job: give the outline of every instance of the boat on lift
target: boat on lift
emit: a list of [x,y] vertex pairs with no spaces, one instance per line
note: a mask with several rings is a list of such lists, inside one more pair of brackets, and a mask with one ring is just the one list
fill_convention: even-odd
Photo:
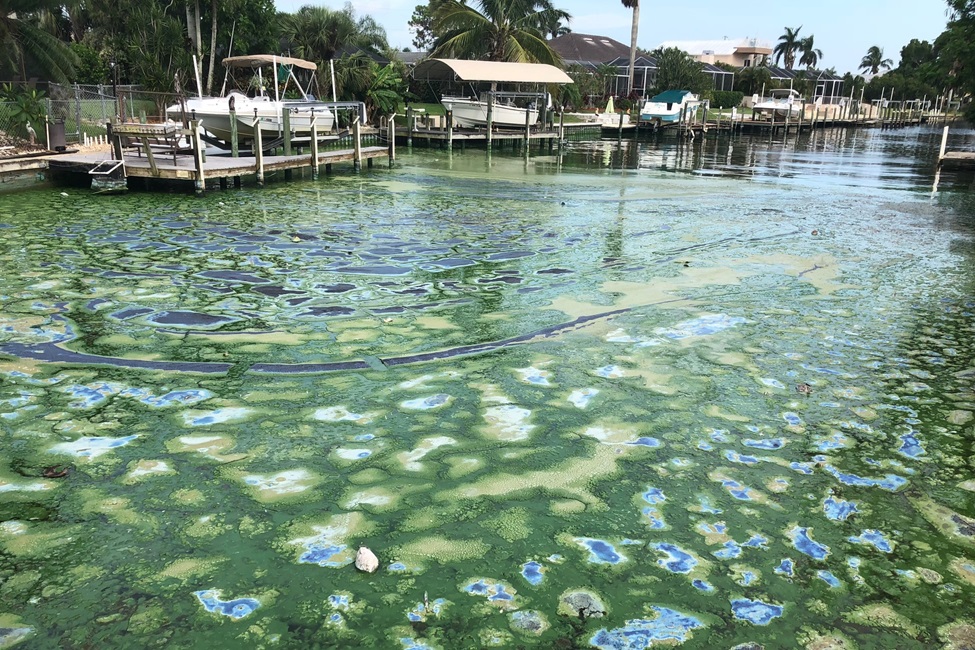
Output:
[[[238,139],[242,141],[253,140],[255,129],[260,128],[262,139],[269,141],[284,136],[283,111],[288,110],[290,132],[295,136],[310,136],[313,115],[319,133],[329,133],[334,126],[335,116],[328,103],[317,100],[311,92],[317,64],[302,59],[272,55],[231,56],[223,60],[223,65],[230,69],[248,68],[255,71],[250,85],[253,93],[234,90],[221,97],[192,97],[166,109],[167,117],[176,121],[187,119],[199,119],[204,130],[217,139],[227,142],[232,138],[230,110],[234,109]],[[308,84],[302,84],[295,73],[296,69],[311,72]],[[279,71],[288,73],[282,88],[277,82]],[[270,78],[264,77],[263,70],[266,66],[271,68]],[[267,85],[273,86],[274,95],[269,95]]]
[[774,89],[769,91],[770,97],[761,99],[752,106],[755,112],[764,116],[772,116],[780,118],[786,118],[797,119],[802,109],[802,99],[800,95],[796,90],[790,88],[788,89]]
[[678,124],[680,120],[689,121],[694,117],[700,103],[699,97],[688,90],[668,90],[648,99],[642,108],[640,117],[642,121],[664,124]]
[[[539,117],[538,100],[543,99],[550,102],[549,93],[517,93],[495,92],[492,114],[492,125],[501,128],[524,128],[526,124],[533,125],[537,122]],[[485,93],[478,98],[451,96],[442,96],[441,103],[445,109],[452,111],[454,125],[463,128],[482,128],[487,126],[488,100]]]

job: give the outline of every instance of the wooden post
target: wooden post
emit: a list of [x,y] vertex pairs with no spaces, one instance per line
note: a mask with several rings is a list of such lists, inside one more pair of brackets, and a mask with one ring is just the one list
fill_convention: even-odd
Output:
[[408,106],[406,115],[407,123],[407,146],[412,148],[413,142],[414,121],[413,114],[413,110],[412,106]]
[[45,148],[47,151],[51,151],[50,140],[50,121],[49,116],[47,112],[45,112]]
[[205,191],[204,163],[203,156],[203,149],[201,135],[201,125],[199,120],[194,120],[191,123],[195,173],[195,191],[197,195],[202,195]]
[[265,178],[264,171],[263,150],[262,135],[256,109],[255,110],[254,136],[253,145],[253,152],[255,157],[257,180],[258,185],[264,187]]
[[547,92],[545,92],[543,98],[542,105],[540,111],[540,128],[543,132],[548,130],[548,118],[549,120],[548,110],[549,96]]
[[445,123],[447,131],[447,148],[448,152],[452,151],[453,143],[453,114],[452,109],[447,109],[445,112]]
[[310,144],[311,152],[311,158],[312,176],[313,180],[317,180],[319,176],[318,140],[317,117],[313,108],[311,114],[310,134],[311,140]]
[[283,151],[284,155],[291,155],[292,149],[290,123],[290,109],[286,106],[282,108]]
[[525,114],[525,130],[523,140],[523,145],[527,153],[530,143],[530,109],[526,109]]
[[147,122],[145,110],[140,110],[139,113],[139,123],[144,124],[148,123]]
[[113,155],[113,160],[123,161],[123,155],[121,141],[121,136],[115,135],[113,126],[116,122],[113,117],[113,120],[106,125],[107,129],[107,133],[111,143]]
[[490,152],[492,145],[493,117],[494,103],[495,99],[494,94],[498,83],[492,81],[488,99],[486,121],[487,130],[486,141],[487,150]]
[[360,171],[362,164],[361,137],[360,117],[357,115],[353,121],[354,157],[354,167],[355,171]]
[[560,148],[563,146],[565,137],[564,116],[564,110],[560,111],[559,126],[559,135],[558,133],[559,140],[559,144]]
[[388,158],[390,167],[395,160],[395,113],[390,116],[388,127],[388,144],[389,142]]
[[231,109],[229,113],[231,141],[231,154],[233,158],[239,157],[238,128],[235,109]]
[[943,131],[942,139],[940,147],[938,160],[939,164],[944,157],[946,153],[947,144],[949,131],[949,126],[945,124]]
[[805,102],[803,102],[801,106],[798,125],[797,126],[797,134],[801,134],[805,111]]
[[622,139],[623,132],[624,114],[623,112],[620,112],[619,118],[618,129],[618,139]]

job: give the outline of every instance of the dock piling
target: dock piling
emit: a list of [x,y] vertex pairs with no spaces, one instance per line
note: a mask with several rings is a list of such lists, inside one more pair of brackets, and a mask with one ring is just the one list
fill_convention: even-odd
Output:
[[234,108],[230,108],[229,114],[231,141],[231,156],[235,158],[239,157],[238,127],[236,117],[236,112]]
[[445,118],[447,133],[447,148],[448,152],[452,151],[453,143],[453,114],[452,109],[447,109],[445,112]]
[[413,142],[414,119],[412,106],[408,106],[406,115],[407,123],[407,146],[412,148]]
[[[288,156],[292,154],[291,130],[290,125],[290,110],[286,105],[282,110],[282,121],[283,151],[284,155]],[[292,180],[293,173],[291,169],[286,169],[284,172],[285,180]]]
[[[198,196],[202,195],[205,191],[204,159],[203,158],[203,147],[201,135],[202,128],[199,120],[193,120],[190,124],[192,135],[192,142],[194,158],[195,177],[194,180],[195,191]],[[153,166],[153,171],[158,174],[154,164]]]
[[353,119],[352,128],[353,126],[354,149],[354,168],[357,172],[361,170],[362,164],[361,130],[360,119],[358,115]]
[[395,113],[390,116],[388,126],[388,158],[389,164],[391,167],[395,159]]
[[311,158],[312,176],[313,180],[317,180],[319,176],[318,142],[317,118],[314,109],[312,109],[310,126],[311,130],[310,134],[311,138],[310,144],[311,152]]
[[257,111],[255,108],[255,118],[254,131],[253,150],[256,166],[257,182],[260,187],[264,187],[265,178],[264,171],[263,148],[262,135],[259,122],[257,118]]
[[946,153],[949,130],[949,126],[945,124],[943,131],[938,160],[939,164],[944,158]]

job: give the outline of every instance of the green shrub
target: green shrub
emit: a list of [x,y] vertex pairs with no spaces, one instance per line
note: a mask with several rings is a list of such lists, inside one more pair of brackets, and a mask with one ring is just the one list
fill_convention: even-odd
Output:
[[731,108],[740,106],[744,97],[744,93],[740,91],[713,91],[710,105],[715,108]]

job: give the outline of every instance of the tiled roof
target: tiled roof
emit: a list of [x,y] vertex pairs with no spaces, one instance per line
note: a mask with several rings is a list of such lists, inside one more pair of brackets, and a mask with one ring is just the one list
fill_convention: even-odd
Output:
[[552,39],[548,43],[564,60],[575,61],[586,61],[598,63],[610,62],[622,56],[629,57],[629,46],[608,37],[572,32]]

